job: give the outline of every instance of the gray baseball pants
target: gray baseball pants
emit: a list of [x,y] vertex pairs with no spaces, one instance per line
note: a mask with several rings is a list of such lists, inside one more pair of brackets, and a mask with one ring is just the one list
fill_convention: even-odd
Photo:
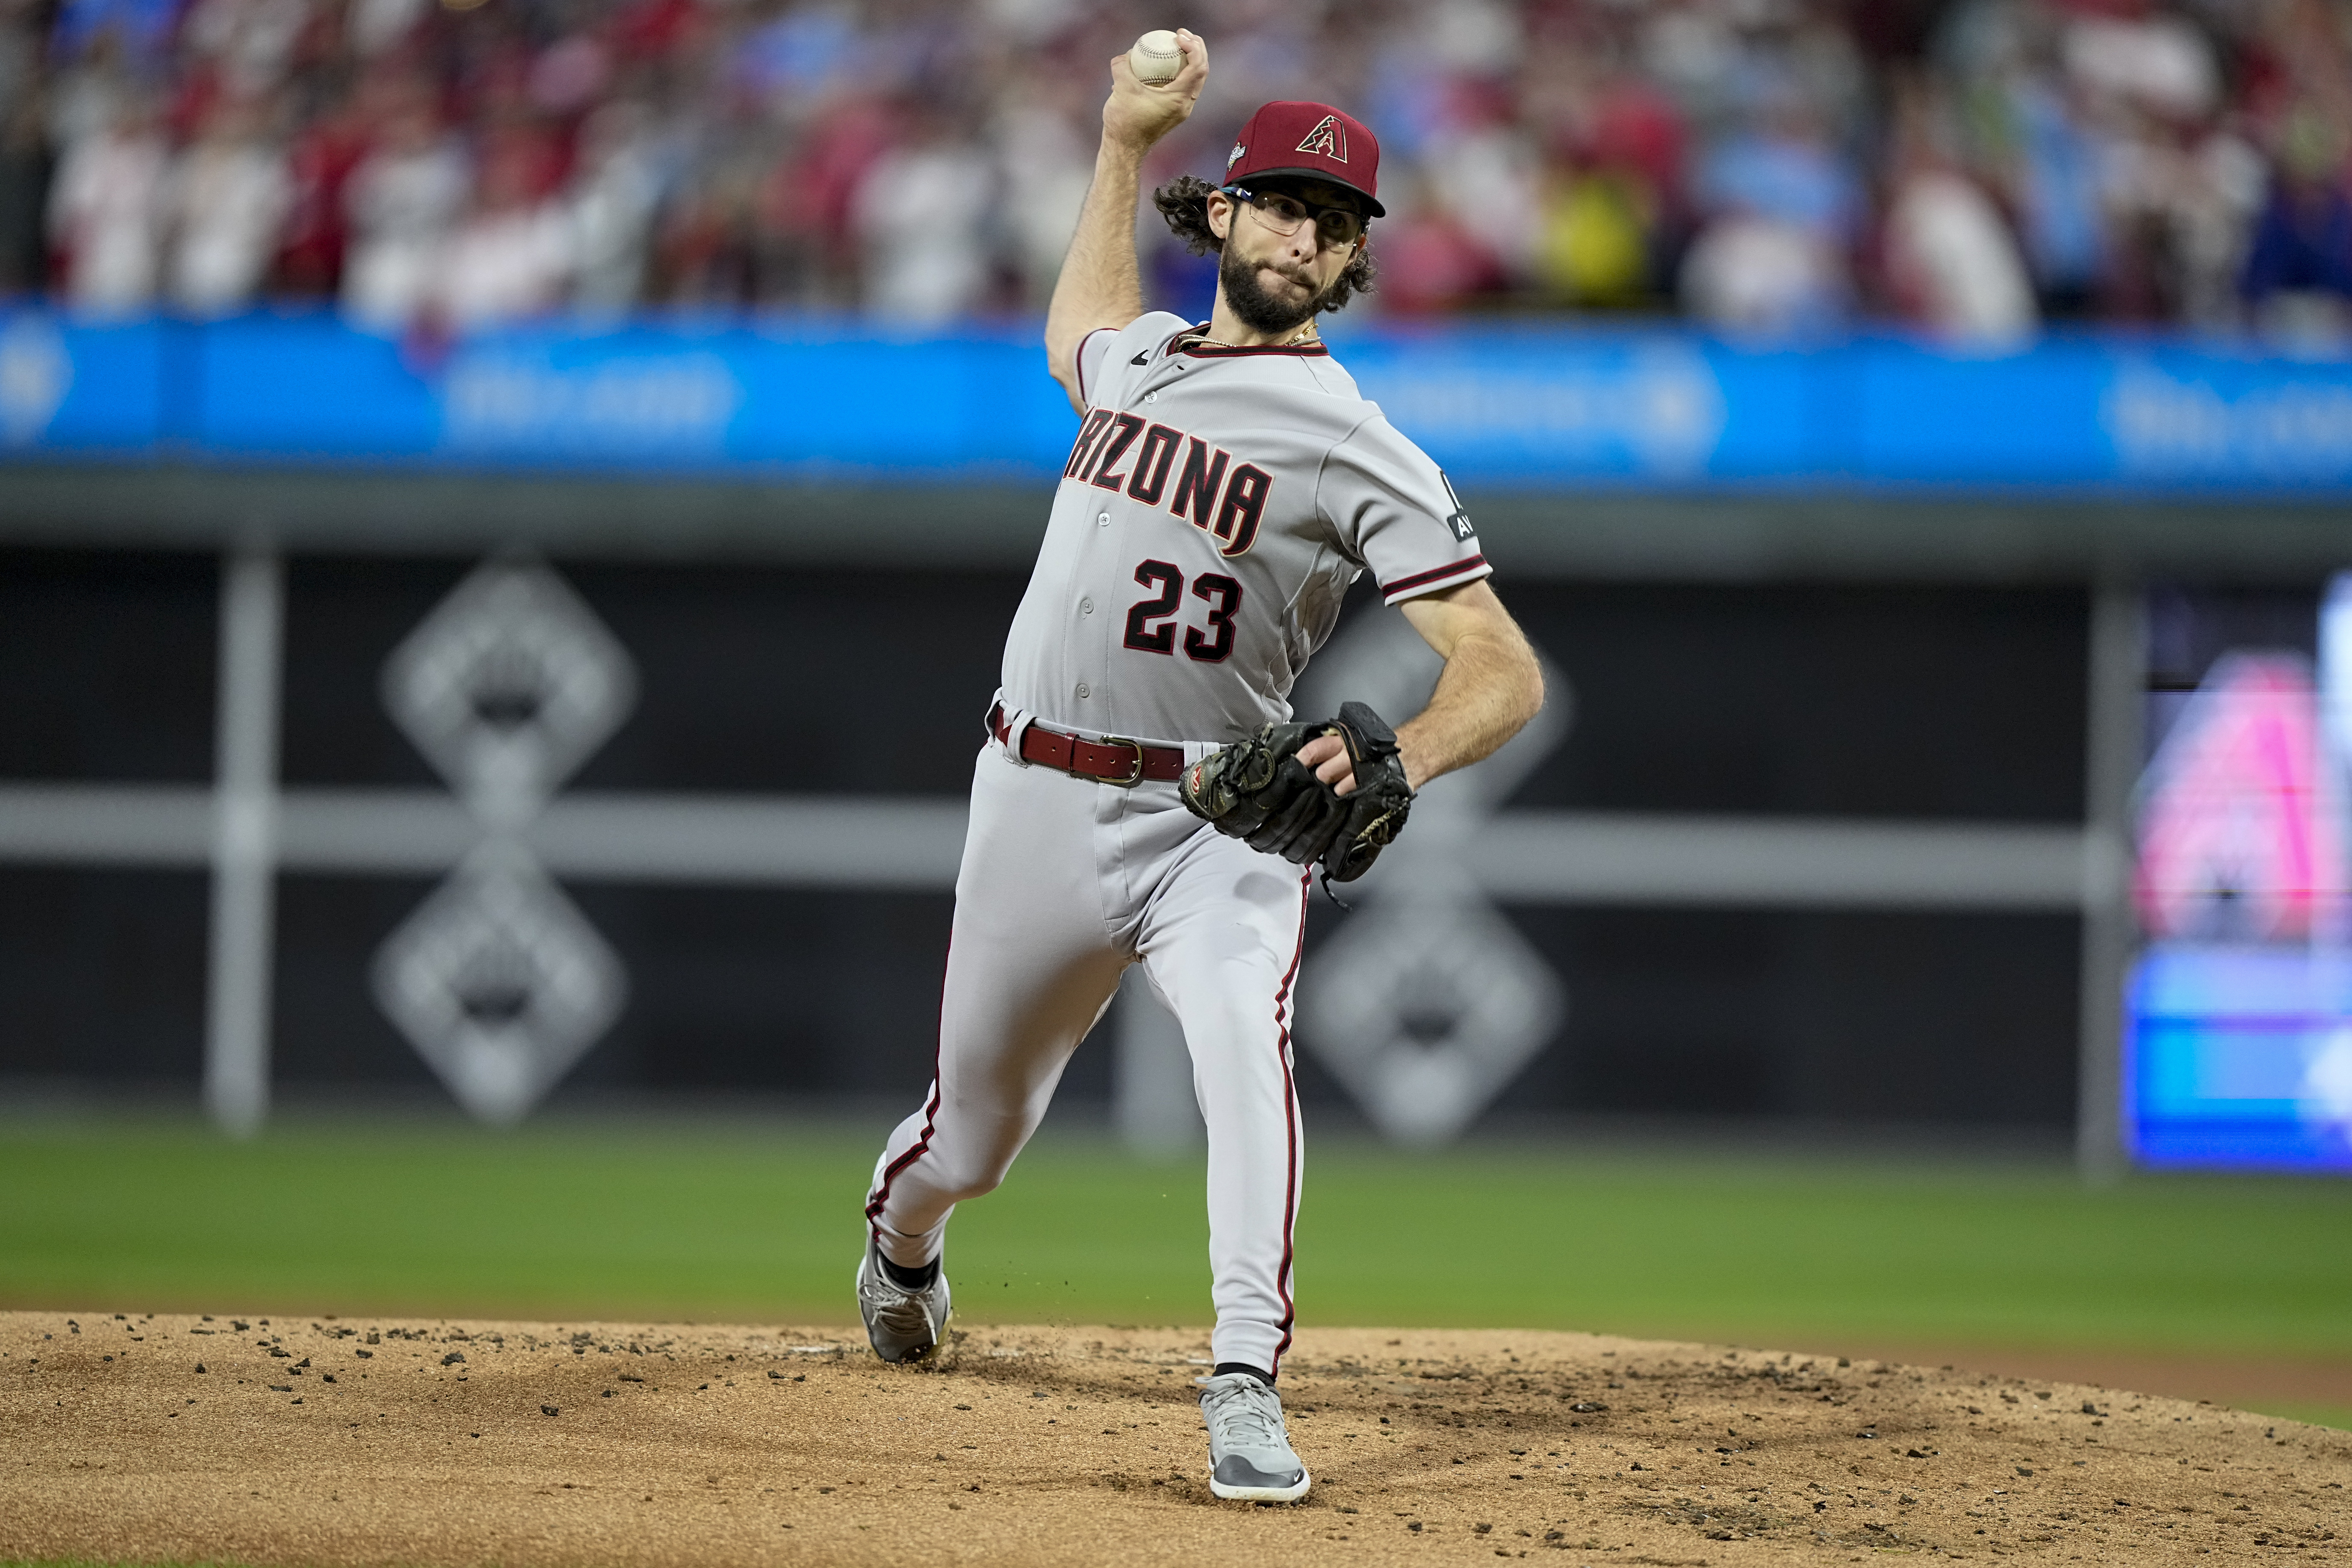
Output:
[[866,1211],[882,1251],[893,1263],[916,1268],[939,1256],[954,1204],[993,1190],[1041,1120],[1068,1060],[1108,1006],[1126,966],[1137,962],[1183,1027],[1208,1138],[1207,1200],[1214,1312],[1213,1358],[1276,1372],[1292,1333],[1292,1239],[1303,1167],[1290,1029],[1308,883],[1300,869],[1217,832],[1182,808],[1174,783],[1103,784],[1019,761],[992,739],[977,760],[943,990],[935,1079],[923,1108],[893,1131],[878,1161]]

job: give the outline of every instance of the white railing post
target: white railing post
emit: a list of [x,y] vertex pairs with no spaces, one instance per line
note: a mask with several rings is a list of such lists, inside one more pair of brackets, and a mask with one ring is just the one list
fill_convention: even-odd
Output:
[[283,565],[273,548],[243,545],[224,556],[221,592],[205,1097],[213,1120],[232,1135],[247,1136],[258,1129],[268,1111],[278,799],[278,761],[284,606]]
[[2092,586],[2088,633],[2083,905],[2080,970],[2076,1161],[2084,1180],[2101,1185],[2119,1179],[2129,1165],[2123,1120],[2124,1073],[2122,1053],[2126,987],[2138,934],[2131,893],[2133,792],[2143,763],[2147,658],[2145,597],[2138,582],[2118,577],[2099,579]]

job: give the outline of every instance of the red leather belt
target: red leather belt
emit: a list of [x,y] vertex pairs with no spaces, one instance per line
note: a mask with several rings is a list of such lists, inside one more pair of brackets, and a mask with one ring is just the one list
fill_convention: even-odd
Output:
[[[1024,761],[1045,765],[1077,777],[1129,787],[1142,780],[1174,781],[1185,767],[1182,747],[1150,746],[1112,736],[1095,740],[1048,729],[1034,722],[1023,731],[1019,754]],[[992,706],[988,717],[989,728],[1000,743],[1010,744],[1010,728],[1001,705]]]

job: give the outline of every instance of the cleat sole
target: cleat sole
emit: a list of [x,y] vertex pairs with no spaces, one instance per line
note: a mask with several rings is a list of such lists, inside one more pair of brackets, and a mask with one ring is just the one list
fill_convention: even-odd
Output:
[[1302,1471],[1299,1480],[1288,1488],[1230,1486],[1211,1478],[1210,1486],[1213,1494],[1221,1500],[1269,1502],[1294,1502],[1304,1497],[1311,1487],[1311,1475]]

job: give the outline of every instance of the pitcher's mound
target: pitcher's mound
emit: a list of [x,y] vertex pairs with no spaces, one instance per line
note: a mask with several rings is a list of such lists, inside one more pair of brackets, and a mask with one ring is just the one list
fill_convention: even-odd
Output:
[[0,1314],[0,1557],[121,1563],[422,1565],[869,1563],[1248,1563],[1526,1557],[1558,1564],[1845,1563],[1873,1552],[2150,1564],[2340,1555],[2352,1549],[2352,1434],[2107,1389],[1997,1380],[1960,1372],[1559,1333],[1332,1330],[1302,1333],[1281,1377],[1295,1444],[1317,1479],[1307,1501],[1285,1508],[1219,1503],[1210,1496],[1192,1380],[1208,1370],[1206,1336],[1192,1330],[971,1328],[923,1369],[885,1368],[842,1329]]

